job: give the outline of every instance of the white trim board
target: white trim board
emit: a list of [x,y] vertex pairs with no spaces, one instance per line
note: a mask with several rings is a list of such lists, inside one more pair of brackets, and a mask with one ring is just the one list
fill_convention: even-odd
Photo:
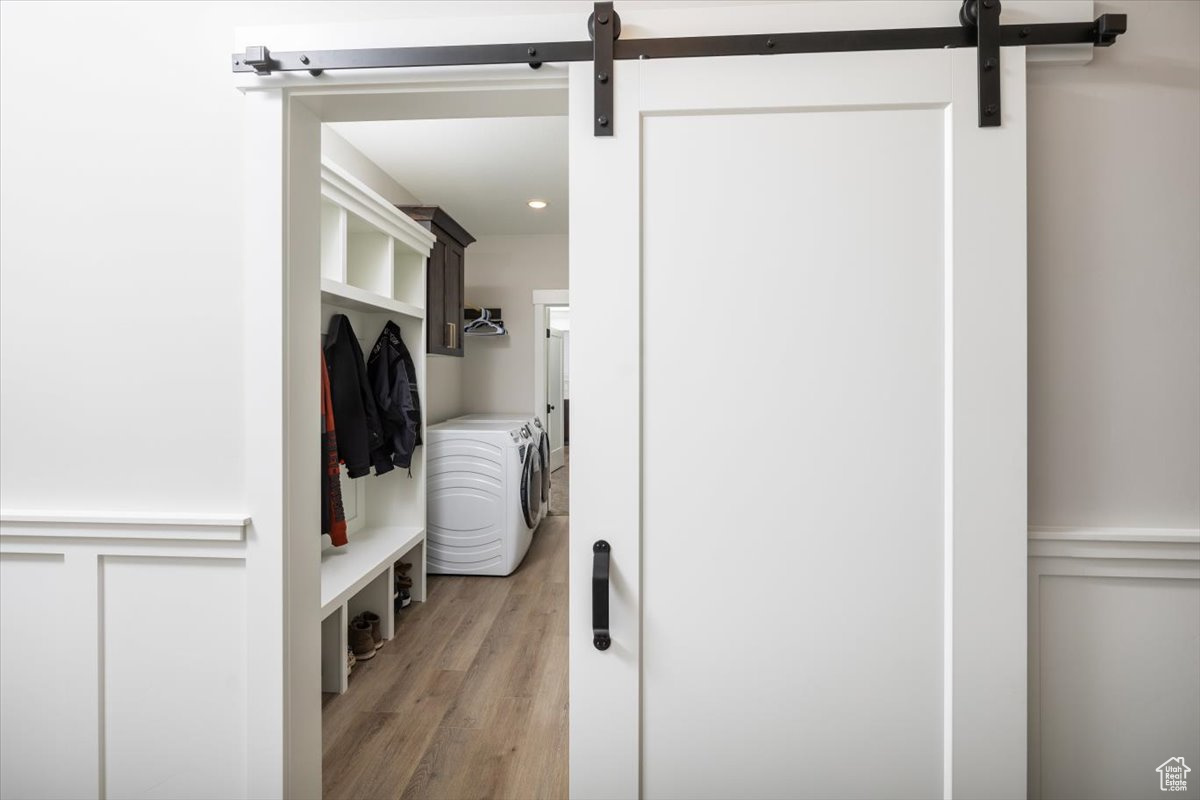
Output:
[[1078,541],[1200,543],[1200,528],[1095,528],[1039,526],[1029,528],[1029,541]]
[[243,541],[250,517],[240,514],[204,514],[180,512],[91,512],[32,510],[1,510],[0,515],[0,537],[84,538],[205,541]]
[[1029,530],[1029,546],[1028,555],[1031,560],[1060,558],[1083,559],[1126,559],[1169,561],[1200,561],[1200,529],[1101,528],[1036,527]]
[[569,289],[536,289],[532,291],[532,302],[536,305],[569,305]]

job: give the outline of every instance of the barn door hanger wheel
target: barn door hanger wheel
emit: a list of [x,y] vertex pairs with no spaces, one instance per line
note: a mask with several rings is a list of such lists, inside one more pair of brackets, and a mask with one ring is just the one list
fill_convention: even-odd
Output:
[[[978,21],[978,0],[963,0],[959,13],[959,20],[963,27],[970,28],[975,28]],[[998,7],[999,3],[998,0],[994,0]]]

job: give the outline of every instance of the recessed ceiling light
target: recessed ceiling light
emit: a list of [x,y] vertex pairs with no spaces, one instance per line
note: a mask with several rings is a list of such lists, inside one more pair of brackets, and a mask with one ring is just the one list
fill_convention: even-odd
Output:
[[538,210],[546,208],[548,204],[545,200],[534,199],[528,201],[528,205],[530,208]]

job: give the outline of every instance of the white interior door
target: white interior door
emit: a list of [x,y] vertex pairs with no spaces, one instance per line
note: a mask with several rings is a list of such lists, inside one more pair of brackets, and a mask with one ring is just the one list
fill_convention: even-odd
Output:
[[561,330],[549,328],[547,342],[547,416],[549,424],[550,452],[550,469],[556,470],[564,465],[564,386],[564,338]]
[[[572,419],[571,795],[576,798],[1020,797],[1025,793],[1026,685],[1025,360],[1025,50],[1007,47],[1002,55],[1003,127],[978,129],[974,49],[634,61],[616,64],[613,138],[593,138],[591,65],[573,65],[571,75],[571,194],[572,380],[581,398]],[[593,541],[611,543],[610,649],[593,648],[591,629]]]

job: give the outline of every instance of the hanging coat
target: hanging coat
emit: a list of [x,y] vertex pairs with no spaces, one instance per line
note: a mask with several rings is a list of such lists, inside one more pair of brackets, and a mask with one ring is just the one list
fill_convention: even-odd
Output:
[[328,368],[334,416],[336,423],[336,441],[338,456],[346,466],[349,478],[357,478],[369,474],[372,453],[382,446],[382,429],[366,372],[362,351],[348,318],[340,314],[332,317],[326,337],[324,353]]
[[415,365],[407,348],[403,342],[400,328],[389,320],[374,345],[368,359],[367,371],[383,431],[382,445],[371,454],[377,474],[394,465],[406,469],[410,467],[414,450],[421,442],[421,412]]
[[347,527],[340,484],[340,473],[332,399],[325,355],[321,353],[321,386],[322,390],[321,417],[322,472],[321,474],[322,522],[321,534],[329,534],[334,546],[342,546],[347,544]]

